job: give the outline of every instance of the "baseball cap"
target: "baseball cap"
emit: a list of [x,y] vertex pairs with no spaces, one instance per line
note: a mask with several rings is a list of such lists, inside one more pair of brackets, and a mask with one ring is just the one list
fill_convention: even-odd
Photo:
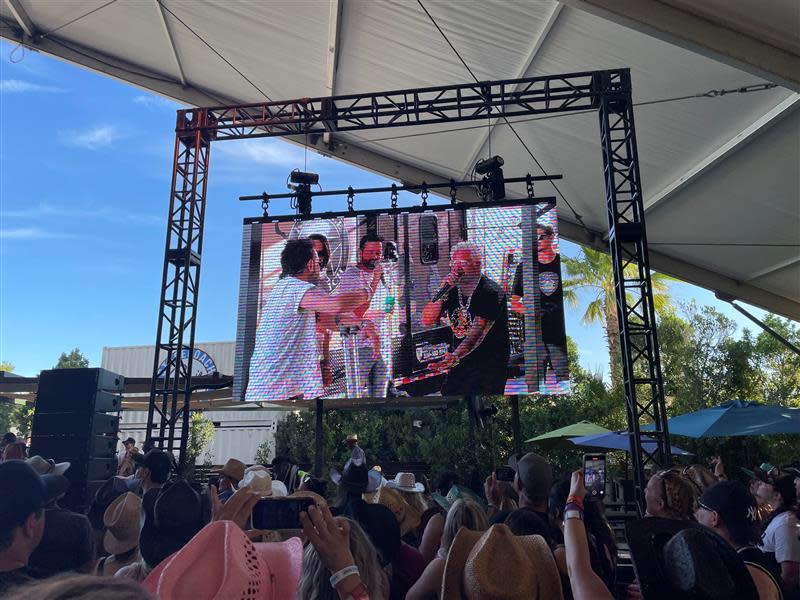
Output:
[[795,475],[782,473],[781,474],[768,477],[767,483],[772,485],[776,491],[780,493],[783,499],[784,504],[789,505],[795,504],[797,497],[796,489],[794,483]]
[[543,457],[534,453],[527,453],[519,459],[512,457],[508,463],[510,467],[514,469],[519,477],[522,486],[528,496],[532,498],[545,498],[548,496],[552,482],[552,469],[548,461]]
[[757,507],[756,502],[752,495],[743,484],[737,481],[720,481],[707,488],[698,500],[698,505],[707,510],[717,512],[723,520],[725,526],[731,533],[735,539],[752,539],[756,533],[754,528],[757,518]]
[[66,492],[69,485],[68,480],[60,475],[39,475],[32,467],[21,460],[9,460],[0,464],[0,488],[3,492],[0,496],[0,522],[5,526],[10,525],[15,526],[22,522],[32,513],[43,508],[50,502]]

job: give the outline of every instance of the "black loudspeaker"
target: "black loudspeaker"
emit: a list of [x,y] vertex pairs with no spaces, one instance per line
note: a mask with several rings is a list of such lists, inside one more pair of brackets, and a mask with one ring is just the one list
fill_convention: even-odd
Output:
[[118,414],[103,414],[107,412],[118,412],[121,408],[121,392],[124,386],[124,377],[105,370],[96,369],[58,369],[43,371],[40,375],[32,427],[30,456],[38,455],[56,462],[70,462],[70,468],[64,473],[71,485],[68,493],[61,502],[62,506],[80,511],[88,507],[97,488],[117,471],[116,451],[119,420]]
[[110,392],[120,393],[124,386],[124,377],[99,368],[85,369],[57,369],[43,371],[40,375],[37,393],[36,413],[57,413],[72,412],[77,413],[116,412],[120,410],[119,404],[120,396]]

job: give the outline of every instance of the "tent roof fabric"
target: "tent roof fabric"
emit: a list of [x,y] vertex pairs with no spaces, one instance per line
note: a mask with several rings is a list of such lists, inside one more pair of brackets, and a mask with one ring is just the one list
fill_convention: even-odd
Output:
[[[550,0],[445,2],[430,0],[423,2],[479,80],[500,79],[624,67],[631,68],[635,102],[640,103],[774,81],[782,85],[765,91],[637,106],[636,129],[653,268],[800,321],[800,101],[800,59],[795,36],[800,9],[794,0],[775,1],[767,10],[752,0],[664,1],[675,24],[672,32],[643,25],[638,15],[620,15],[627,3],[616,0],[567,0],[567,6]],[[250,2],[155,0],[151,3],[98,0],[5,0],[0,6],[1,36],[191,105],[255,102],[470,82],[472,78],[416,2],[362,2],[358,0],[325,0]],[[464,177],[489,150],[504,157],[506,175],[541,174],[506,125],[482,126],[479,122],[337,134],[313,142],[316,150],[408,183]],[[607,228],[599,135],[595,114],[522,121],[514,125],[548,173],[563,173],[560,190],[590,230],[583,229],[563,200],[558,207],[563,237],[602,249]],[[746,44],[755,44],[751,64],[736,56]],[[549,183],[537,187],[538,195],[556,195]],[[524,196],[524,187],[511,187],[509,195]]]

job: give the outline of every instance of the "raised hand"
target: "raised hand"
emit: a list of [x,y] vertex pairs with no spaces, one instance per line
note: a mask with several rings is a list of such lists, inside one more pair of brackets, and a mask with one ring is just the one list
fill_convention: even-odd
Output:
[[213,485],[209,487],[212,509],[212,521],[230,520],[237,524],[241,529],[246,530],[253,509],[260,499],[260,495],[245,487],[238,490],[224,503],[219,499],[217,487]]
[[336,573],[354,563],[349,541],[350,525],[346,519],[335,519],[327,506],[318,507],[311,505],[306,512],[300,512],[300,518],[304,533],[316,550],[327,569],[332,573]]

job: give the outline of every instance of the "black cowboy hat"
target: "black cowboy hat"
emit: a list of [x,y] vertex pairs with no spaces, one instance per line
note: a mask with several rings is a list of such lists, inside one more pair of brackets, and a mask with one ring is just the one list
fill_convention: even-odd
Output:
[[165,558],[183,547],[203,527],[203,510],[200,495],[184,480],[178,480],[160,490],[150,490],[143,496],[142,509],[144,520],[140,535],[140,547],[141,555],[149,566],[154,567]]
[[626,523],[626,535],[640,588],[645,600],[672,600],[679,598],[698,600],[758,600],[758,593],[746,566],[733,547],[711,530],[695,522],[655,517],[650,517]]

